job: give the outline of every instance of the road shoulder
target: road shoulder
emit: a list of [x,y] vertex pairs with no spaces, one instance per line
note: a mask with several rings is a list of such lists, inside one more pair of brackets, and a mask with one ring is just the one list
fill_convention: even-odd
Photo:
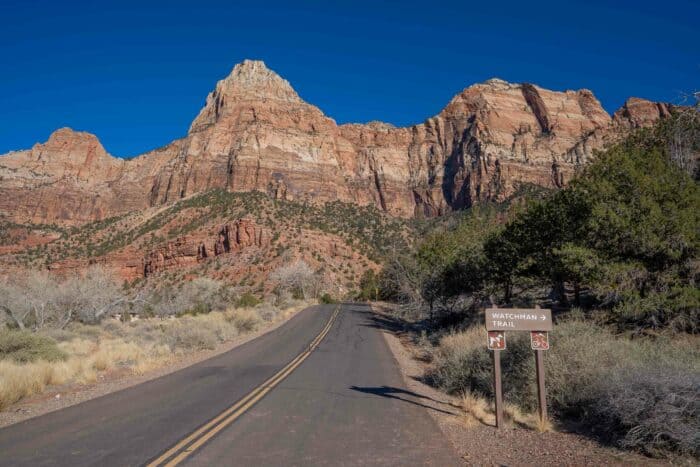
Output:
[[427,410],[466,465],[497,465],[520,466],[538,465],[545,466],[580,465],[662,465],[660,461],[602,446],[592,440],[573,433],[556,432],[540,433],[530,429],[512,426],[499,430],[483,424],[467,426],[459,398],[449,395],[423,382],[428,363],[421,361],[419,352],[412,344],[410,337],[390,314],[386,305],[372,304],[372,310],[386,324],[382,333],[400,369],[408,389],[422,396],[423,403],[439,410]]

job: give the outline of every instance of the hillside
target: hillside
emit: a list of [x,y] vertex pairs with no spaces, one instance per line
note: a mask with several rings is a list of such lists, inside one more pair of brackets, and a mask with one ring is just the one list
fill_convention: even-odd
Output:
[[404,221],[388,217],[373,207],[359,207],[341,202],[329,203],[322,206],[272,199],[261,193],[232,193],[219,190],[212,190],[177,202],[164,208],[136,211],[75,227],[62,229],[49,226],[25,226],[4,221],[0,225],[0,240],[6,253],[0,260],[7,268],[48,269],[62,275],[81,271],[91,264],[101,264],[129,283],[156,276],[174,281],[193,276],[209,276],[260,294],[269,293],[273,284],[265,282],[270,271],[301,258],[326,281],[323,288],[342,295],[355,287],[364,269],[378,267],[379,258],[391,248],[404,249],[410,240],[410,228]]

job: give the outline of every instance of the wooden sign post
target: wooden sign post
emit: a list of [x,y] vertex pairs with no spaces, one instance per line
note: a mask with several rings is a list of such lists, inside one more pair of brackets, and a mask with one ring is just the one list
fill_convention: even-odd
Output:
[[503,424],[502,401],[502,383],[500,359],[500,352],[506,348],[505,331],[531,331],[531,346],[535,350],[536,374],[538,389],[539,416],[542,423],[547,418],[546,395],[544,377],[543,351],[549,349],[548,332],[552,330],[551,309],[508,309],[490,308],[485,310],[485,321],[488,338],[488,348],[493,351],[493,366],[496,422],[496,427],[500,428]]
[[536,369],[539,407],[539,417],[542,425],[547,418],[546,391],[544,382],[545,378],[545,372],[543,358],[543,352],[549,349],[548,333],[545,331],[531,331],[530,334],[531,342],[531,346],[535,353]]
[[493,368],[495,399],[495,418],[496,428],[500,428],[503,424],[503,412],[502,389],[501,367],[500,360],[500,356],[501,350],[492,350],[493,364]]
[[547,418],[546,392],[545,387],[544,367],[542,350],[535,350],[536,370],[537,384],[539,408],[539,415],[540,421],[544,426],[544,422]]
[[506,348],[506,343],[505,332],[499,331],[487,331],[488,346],[489,350],[492,350],[494,387],[495,397],[495,403],[496,425],[497,428],[501,426],[503,422],[502,385],[500,358],[500,352]]

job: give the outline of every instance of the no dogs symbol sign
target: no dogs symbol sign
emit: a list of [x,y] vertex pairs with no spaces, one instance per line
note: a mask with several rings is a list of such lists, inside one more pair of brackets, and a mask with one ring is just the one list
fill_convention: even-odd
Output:
[[488,350],[502,350],[506,349],[506,340],[504,331],[488,331]]

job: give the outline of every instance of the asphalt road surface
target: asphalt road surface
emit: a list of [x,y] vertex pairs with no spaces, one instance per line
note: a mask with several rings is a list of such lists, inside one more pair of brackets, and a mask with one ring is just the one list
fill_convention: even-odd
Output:
[[368,306],[357,304],[315,306],[305,310],[277,329],[221,355],[174,373],[127,389],[14,425],[0,430],[0,466],[86,465],[117,466],[139,465],[292,466],[335,465],[424,465],[449,466],[462,464],[417,396],[406,389],[401,374]]

